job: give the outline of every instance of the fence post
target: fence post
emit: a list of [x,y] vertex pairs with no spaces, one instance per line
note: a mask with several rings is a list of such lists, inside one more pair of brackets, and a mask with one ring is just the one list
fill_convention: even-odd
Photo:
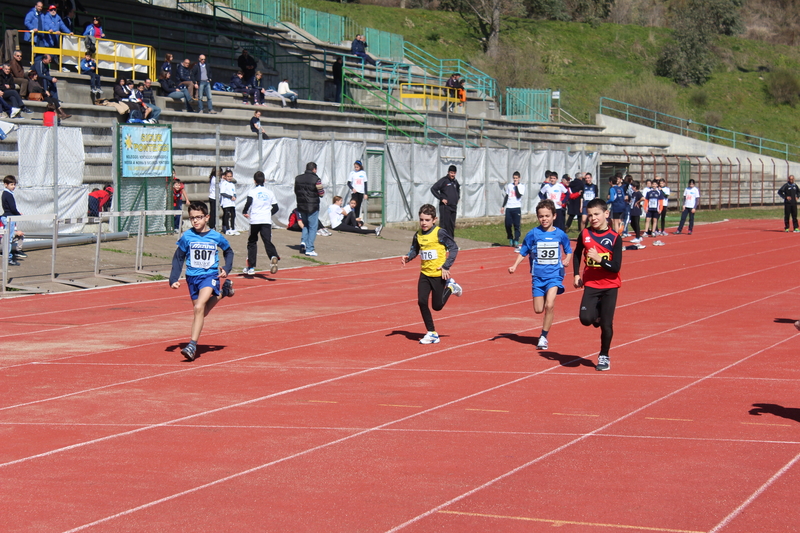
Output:
[[[215,181],[215,193],[214,191],[215,207],[214,212],[211,219],[216,229],[218,218],[218,213],[219,207],[221,170],[220,169],[220,127],[217,123],[215,134],[215,165],[214,169]],[[261,169],[261,165],[259,163],[259,170]]]
[[59,207],[58,200],[58,118],[53,121],[52,135],[53,145],[53,193],[54,213],[57,218],[58,216]]
[[100,248],[102,229],[102,216],[98,216],[98,223],[96,237],[95,262],[94,275],[97,276],[99,275],[99,270]]
[[54,213],[53,226],[52,246],[51,261],[51,281],[54,282],[56,281],[55,269],[56,261],[56,257],[58,241],[58,232],[59,222],[58,215]]

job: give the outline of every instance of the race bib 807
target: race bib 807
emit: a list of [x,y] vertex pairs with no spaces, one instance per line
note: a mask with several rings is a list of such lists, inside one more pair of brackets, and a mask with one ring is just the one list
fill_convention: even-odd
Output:
[[205,269],[209,269],[213,267],[216,257],[216,245],[209,243],[191,243],[189,252],[190,258],[190,266],[194,268]]

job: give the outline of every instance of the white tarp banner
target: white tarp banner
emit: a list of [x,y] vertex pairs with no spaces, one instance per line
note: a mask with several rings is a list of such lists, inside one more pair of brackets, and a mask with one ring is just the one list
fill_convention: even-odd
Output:
[[[14,193],[18,209],[22,213],[26,215],[45,214],[54,213],[53,191],[52,187],[28,187],[18,186]],[[70,218],[86,218],[88,208],[88,195],[90,191],[90,186],[78,186],[60,187],[58,201],[59,219]],[[44,233],[51,234],[53,229],[52,221],[25,221],[18,223],[18,228],[26,233]],[[59,225],[59,233],[83,233],[83,224]]]

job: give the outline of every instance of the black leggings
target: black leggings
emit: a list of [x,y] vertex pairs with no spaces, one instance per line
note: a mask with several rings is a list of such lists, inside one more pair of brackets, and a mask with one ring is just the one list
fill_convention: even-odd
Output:
[[355,192],[351,193],[351,198],[356,201],[356,205],[354,209],[356,219],[361,217],[361,208],[364,196],[364,193]]
[[507,239],[510,240],[519,241],[521,233],[521,208],[505,208],[505,226],[507,234]]
[[663,232],[665,229],[665,225],[667,214],[667,208],[668,207],[664,206],[660,214],[660,230]]
[[217,218],[216,198],[209,198],[208,203],[209,201],[209,211],[210,219],[209,217],[208,227],[215,230]]
[[268,258],[278,257],[278,253],[275,247],[271,241],[271,224],[251,224],[247,244],[247,266],[251,268],[255,268],[257,263],[257,249],[258,237],[260,235],[265,247]]
[[639,239],[641,236],[640,221],[640,217],[631,215],[630,218],[630,224],[635,233],[636,238]]
[[589,287],[584,287],[579,316],[581,323],[585,326],[593,325],[601,328],[601,342],[600,355],[609,355],[610,346],[613,336],[613,321],[617,300],[618,288],[601,289]]
[[356,220],[355,209],[345,216],[340,224],[332,229],[336,231],[347,232],[361,234],[374,234],[375,230],[364,229],[359,226]]
[[431,300],[433,310],[440,311],[445,305],[452,291],[446,289],[447,281],[440,277],[430,277],[421,273],[418,282],[418,303],[427,331],[435,331],[434,323],[431,312],[428,306],[428,302],[429,296],[433,293]]
[[224,231],[231,230],[235,229],[235,205],[230,207],[223,207],[222,227]]
[[792,204],[784,203],[784,215],[785,229],[789,229],[789,220],[791,216],[794,229],[798,229],[798,220],[797,216],[798,210],[796,204]]

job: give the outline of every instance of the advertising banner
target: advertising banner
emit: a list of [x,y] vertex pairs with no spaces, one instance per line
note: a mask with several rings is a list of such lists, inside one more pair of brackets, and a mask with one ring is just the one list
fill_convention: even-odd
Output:
[[122,178],[144,178],[172,176],[172,153],[171,128],[166,126],[120,125],[120,162]]

